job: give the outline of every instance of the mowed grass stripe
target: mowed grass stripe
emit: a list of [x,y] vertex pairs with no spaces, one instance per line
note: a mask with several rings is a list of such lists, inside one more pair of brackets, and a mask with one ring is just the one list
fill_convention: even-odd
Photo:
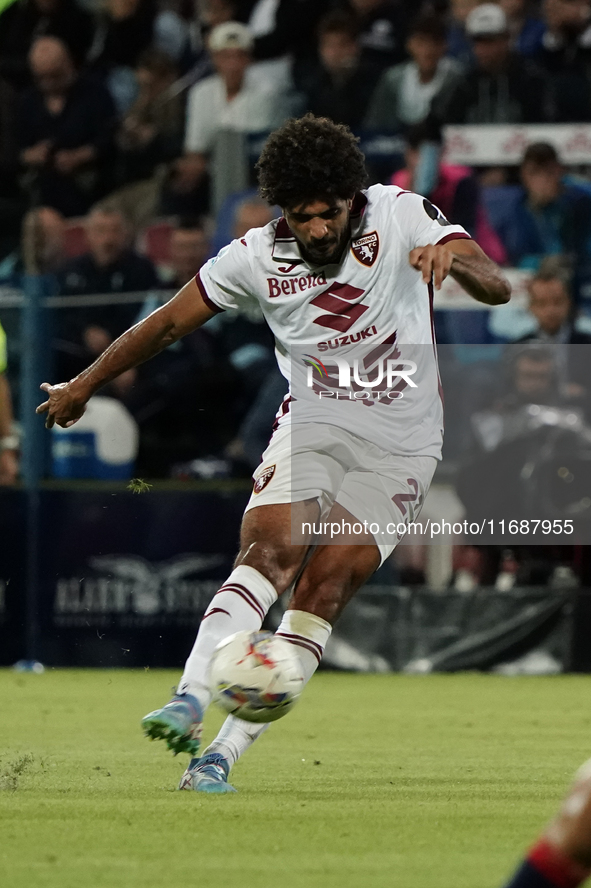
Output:
[[[105,888],[189,885],[211,888],[419,888],[500,888],[501,881],[558,803],[575,769],[591,754],[591,716],[587,703],[591,679],[583,675],[546,678],[507,678],[477,675],[425,676],[317,674],[294,712],[275,724],[235,768],[231,776],[240,793],[216,798],[174,791],[187,757],[173,758],[160,743],[148,743],[138,725],[143,714],[165,702],[178,674],[166,671],[108,671],[52,670],[41,676],[0,672],[0,882],[4,888]],[[212,707],[206,720],[205,743],[214,735],[223,717]]]

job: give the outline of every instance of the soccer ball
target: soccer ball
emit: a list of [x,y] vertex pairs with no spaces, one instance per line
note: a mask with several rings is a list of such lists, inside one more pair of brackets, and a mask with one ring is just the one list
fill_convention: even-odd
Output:
[[261,723],[277,720],[291,710],[303,690],[304,680],[301,664],[292,644],[282,638],[265,631],[241,631],[224,639],[217,647],[213,655],[210,673],[210,686],[217,703],[227,712],[250,722]]

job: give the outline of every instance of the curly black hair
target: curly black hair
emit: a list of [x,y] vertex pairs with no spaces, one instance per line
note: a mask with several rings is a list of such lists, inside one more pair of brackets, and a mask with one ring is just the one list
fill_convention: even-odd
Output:
[[270,135],[256,165],[261,196],[272,205],[276,204],[283,208],[292,208],[314,200],[333,198],[350,199],[368,182],[363,153],[358,146],[358,140],[346,126],[335,123],[329,119],[315,116],[309,113],[298,119],[290,119]]

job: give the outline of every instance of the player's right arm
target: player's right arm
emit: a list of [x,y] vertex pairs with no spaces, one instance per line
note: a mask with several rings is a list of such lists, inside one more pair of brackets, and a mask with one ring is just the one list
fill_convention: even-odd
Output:
[[46,427],[51,428],[56,424],[65,428],[71,426],[83,415],[88,400],[103,386],[124,372],[146,361],[185,335],[201,326],[215,314],[215,310],[209,307],[204,300],[195,280],[191,280],[171,300],[124,333],[109,346],[92,365],[68,382],[55,385],[43,383],[40,388],[47,393],[48,399],[37,408],[37,414],[46,414]]

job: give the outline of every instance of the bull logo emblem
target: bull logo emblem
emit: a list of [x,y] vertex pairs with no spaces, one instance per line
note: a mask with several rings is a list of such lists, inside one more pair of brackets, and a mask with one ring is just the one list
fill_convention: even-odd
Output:
[[272,466],[265,468],[255,480],[254,486],[253,490],[255,494],[261,493],[271,480],[275,472],[276,466],[272,464]]
[[351,246],[352,251],[356,259],[362,264],[368,267],[373,265],[377,258],[379,250],[379,238],[377,232],[375,231],[362,237],[353,242]]

